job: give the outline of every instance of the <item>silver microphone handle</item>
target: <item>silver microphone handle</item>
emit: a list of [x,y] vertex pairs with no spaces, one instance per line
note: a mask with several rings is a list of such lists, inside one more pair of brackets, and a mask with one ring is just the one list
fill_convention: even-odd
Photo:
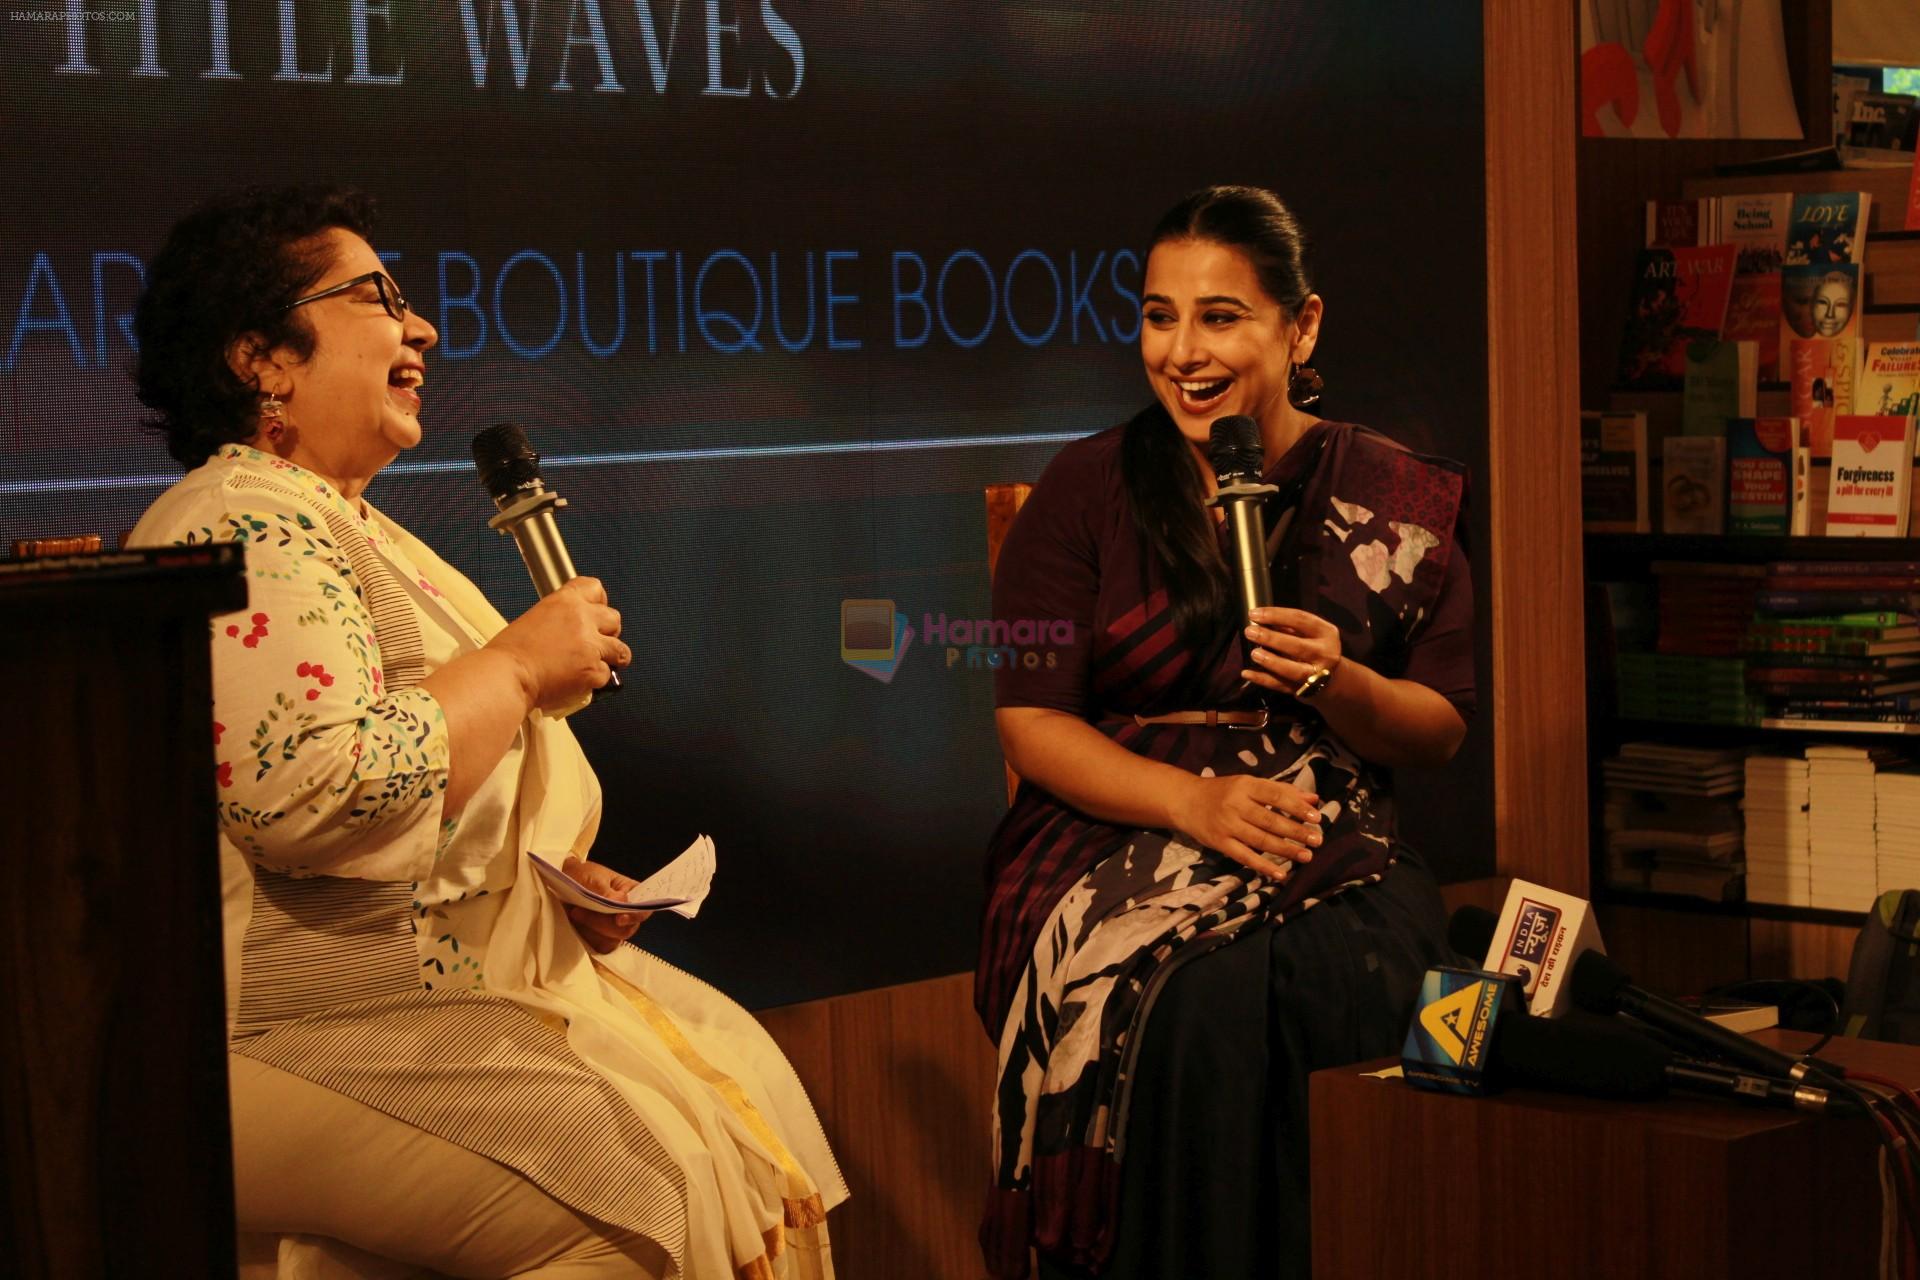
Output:
[[508,527],[539,594],[544,598],[578,575],[562,540],[550,510],[540,510],[521,519]]
[[1266,534],[1260,500],[1251,496],[1224,500],[1233,550],[1233,564],[1244,611],[1270,606],[1273,601],[1270,570],[1266,557]]
[[[489,520],[490,527],[512,536],[539,595],[544,598],[578,575],[553,517],[553,510],[566,505],[565,499],[539,486],[537,480],[532,490],[510,501],[500,503],[500,512]],[[619,692],[623,688],[618,673],[610,668],[609,681],[590,695],[587,700],[558,712],[560,719],[593,700]]]

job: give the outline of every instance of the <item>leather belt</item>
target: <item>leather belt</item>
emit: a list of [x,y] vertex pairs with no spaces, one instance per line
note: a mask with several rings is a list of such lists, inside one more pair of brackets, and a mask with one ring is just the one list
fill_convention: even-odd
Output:
[[1270,713],[1265,707],[1255,710],[1220,710],[1216,709],[1175,712],[1145,717],[1136,714],[1131,718],[1141,727],[1157,724],[1190,725],[1203,725],[1210,728],[1222,727],[1257,730],[1266,728],[1270,721]]

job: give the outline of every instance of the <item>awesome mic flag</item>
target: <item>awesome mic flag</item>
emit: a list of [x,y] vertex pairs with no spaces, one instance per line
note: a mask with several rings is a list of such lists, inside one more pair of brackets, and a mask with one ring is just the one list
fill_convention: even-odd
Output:
[[1512,976],[1448,967],[1428,969],[1403,1050],[1402,1065],[1405,1080],[1422,1088],[1472,1095],[1488,1092],[1487,1071],[1491,1056],[1494,1028],[1503,1011],[1524,1000]]

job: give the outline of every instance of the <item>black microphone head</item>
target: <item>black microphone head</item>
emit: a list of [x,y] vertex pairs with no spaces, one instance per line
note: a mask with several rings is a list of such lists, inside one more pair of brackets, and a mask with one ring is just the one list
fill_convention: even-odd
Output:
[[1237,482],[1258,483],[1264,469],[1263,450],[1258,423],[1251,416],[1233,415],[1215,420],[1211,425],[1207,455],[1219,482],[1223,486]]
[[501,423],[483,430],[474,437],[471,448],[482,483],[497,502],[505,502],[520,491],[540,486],[539,464],[540,456],[531,445],[523,428],[513,423]]
[[1556,1020],[1526,1014],[1502,1019],[1495,1030],[1491,1068],[1498,1084],[1564,1090],[1593,1096],[1617,1098],[1652,1098],[1666,1089],[1665,1070],[1673,1055],[1614,1019],[1600,1019],[1574,1011]]
[[1458,908],[1449,919],[1447,937],[1449,946],[1460,955],[1467,957],[1473,967],[1478,967],[1484,959],[1491,945],[1498,922],[1497,914],[1480,906],[1468,904]]
[[1572,969],[1569,989],[1577,1007],[1599,1013],[1612,1013],[1620,1010],[1620,994],[1630,984],[1627,975],[1602,952],[1588,951],[1579,956]]

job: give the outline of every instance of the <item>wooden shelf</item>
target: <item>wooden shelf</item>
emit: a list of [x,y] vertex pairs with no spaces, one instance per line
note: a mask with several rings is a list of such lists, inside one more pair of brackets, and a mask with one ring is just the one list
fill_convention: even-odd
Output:
[[1619,888],[1602,883],[1596,884],[1596,901],[1604,905],[1644,907],[1703,915],[1859,928],[1864,923],[1867,911],[1848,911],[1767,903],[1719,902],[1691,896]]
[[[1631,580],[1645,577],[1653,560],[1762,564],[1777,561],[1920,561],[1920,538],[1867,538],[1635,534],[1585,534],[1583,544],[1588,581],[1611,581],[1623,575]],[[1844,586],[1844,579],[1836,579],[1836,586]]]
[[1906,727],[1877,723],[1859,727],[1835,728],[1777,727],[1679,720],[1653,720],[1625,717],[1599,716],[1594,726],[1616,738],[1663,738],[1681,745],[1783,744],[1801,738],[1829,739],[1834,737],[1861,736],[1899,740],[1916,735]]

